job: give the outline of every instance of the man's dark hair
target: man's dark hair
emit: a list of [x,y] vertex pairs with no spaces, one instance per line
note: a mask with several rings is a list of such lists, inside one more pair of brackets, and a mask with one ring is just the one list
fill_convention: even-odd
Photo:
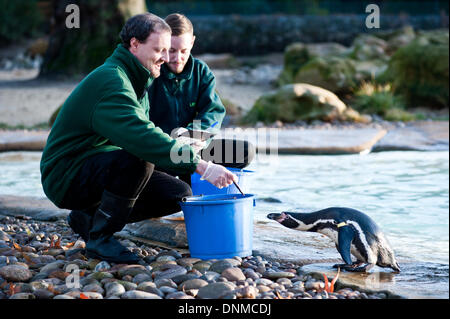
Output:
[[145,13],[136,15],[127,20],[125,24],[120,33],[120,37],[124,46],[129,49],[130,45],[130,40],[134,37],[140,42],[145,42],[149,35],[154,32],[163,32],[161,31],[171,32],[170,26],[161,18],[153,14],[149,13]]

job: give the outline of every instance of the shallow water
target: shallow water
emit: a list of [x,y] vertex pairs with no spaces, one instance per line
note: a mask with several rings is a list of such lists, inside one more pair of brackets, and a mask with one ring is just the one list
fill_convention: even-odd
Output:
[[[449,152],[383,152],[364,155],[321,156],[279,156],[270,162],[269,157],[251,164],[249,168],[255,170],[251,191],[259,196],[255,211],[256,219],[266,220],[267,213],[285,210],[303,212],[314,211],[333,206],[351,207],[367,214],[380,226],[390,242],[400,263],[406,263],[402,273],[395,276],[396,285],[406,291],[405,295],[412,297],[439,298],[448,298],[449,294],[448,268],[449,262]],[[280,245],[279,250],[295,251],[295,239]]]
[[[251,178],[251,192],[257,195],[257,204],[255,208],[255,219],[267,221],[266,215],[271,212],[278,212],[285,210],[304,212],[313,211],[333,206],[342,206],[357,209],[369,215],[381,228],[390,242],[400,263],[408,263],[405,271],[395,277],[398,286],[415,289],[414,297],[448,298],[449,230],[449,152],[383,152],[364,155],[319,156],[258,156],[248,168],[256,171]],[[0,153],[0,194],[44,197],[40,182],[39,163],[41,154],[37,152]],[[280,242],[280,251],[295,251],[297,242],[293,240],[288,242]]]

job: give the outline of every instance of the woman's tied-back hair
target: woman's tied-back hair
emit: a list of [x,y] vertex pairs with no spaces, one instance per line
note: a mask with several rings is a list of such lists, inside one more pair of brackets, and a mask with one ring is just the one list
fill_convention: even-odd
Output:
[[175,36],[179,36],[186,33],[190,33],[193,34],[193,26],[191,22],[185,15],[177,13],[174,13],[169,15],[165,18],[165,22],[169,25],[172,30],[172,35]]
[[134,37],[140,42],[145,42],[149,35],[154,32],[161,32],[165,31],[170,33],[171,29],[169,25],[161,18],[153,14],[149,13],[145,13],[136,15],[127,20],[125,24],[120,33],[120,37],[124,46],[129,49],[130,45],[130,40]]

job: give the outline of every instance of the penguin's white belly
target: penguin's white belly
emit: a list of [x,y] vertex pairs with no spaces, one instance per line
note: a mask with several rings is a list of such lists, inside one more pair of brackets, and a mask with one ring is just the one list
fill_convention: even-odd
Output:
[[318,232],[326,236],[332,240],[337,246],[338,242],[338,232],[332,229],[327,228],[323,228],[323,229],[318,230]]

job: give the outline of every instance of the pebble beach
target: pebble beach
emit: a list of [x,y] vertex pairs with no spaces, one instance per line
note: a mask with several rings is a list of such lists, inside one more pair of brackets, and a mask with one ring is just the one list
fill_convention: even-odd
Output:
[[260,256],[236,257],[217,260],[202,260],[176,250],[140,244],[127,239],[120,241],[142,258],[139,264],[130,265],[109,263],[104,261],[86,258],[84,254],[85,243],[71,229],[65,221],[49,222],[34,221],[30,216],[19,216],[15,217],[0,215],[0,299],[385,299],[389,296],[382,292],[366,293],[342,287],[333,291],[331,287],[332,277],[321,281],[301,273],[295,264],[268,261]]

